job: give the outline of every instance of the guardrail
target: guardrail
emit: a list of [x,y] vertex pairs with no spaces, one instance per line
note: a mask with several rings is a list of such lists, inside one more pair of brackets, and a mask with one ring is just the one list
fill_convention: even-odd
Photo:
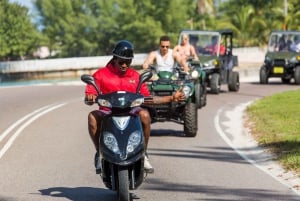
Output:
[[[98,56],[96,57],[77,57],[71,58],[34,60],[14,61],[0,62],[0,81],[10,80],[29,79],[34,79],[57,78],[77,77],[84,73],[92,74],[98,68],[106,65],[113,56]],[[141,66],[145,59],[148,54],[136,54],[132,62],[132,66],[135,67]]]
[[[52,59],[42,59],[32,60],[16,61],[0,62],[0,80],[11,79],[27,78],[31,77],[35,78],[56,77],[75,77],[85,72],[91,73],[98,68],[106,65],[108,61],[113,57],[111,56],[99,56],[95,57],[76,57],[72,58]],[[234,48],[233,51],[234,55],[238,56],[239,63],[248,62],[256,63],[263,62],[264,57],[265,53],[265,49],[260,48],[256,47],[250,48]],[[135,54],[132,64],[132,66],[137,67],[142,65],[147,55],[148,54]]]
[[[35,60],[13,61],[4,62],[0,62],[0,73],[19,73],[26,72],[53,71],[76,70],[85,69],[89,69],[98,68],[102,66],[105,66],[112,57],[113,56],[99,56],[95,57],[77,57],[71,58],[53,59]],[[142,65],[147,55],[148,54],[136,54],[131,64],[134,66]]]

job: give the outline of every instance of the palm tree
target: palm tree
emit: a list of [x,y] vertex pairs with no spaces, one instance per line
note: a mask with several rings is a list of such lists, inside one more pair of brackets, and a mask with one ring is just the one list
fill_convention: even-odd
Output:
[[198,0],[198,13],[201,14],[215,15],[216,13],[215,14],[215,9],[214,0]]

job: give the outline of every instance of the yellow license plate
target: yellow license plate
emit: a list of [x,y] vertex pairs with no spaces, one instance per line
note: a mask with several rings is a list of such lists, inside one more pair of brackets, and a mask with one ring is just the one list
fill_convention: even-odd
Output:
[[278,74],[280,74],[284,73],[284,68],[282,67],[274,67],[273,69],[273,73]]

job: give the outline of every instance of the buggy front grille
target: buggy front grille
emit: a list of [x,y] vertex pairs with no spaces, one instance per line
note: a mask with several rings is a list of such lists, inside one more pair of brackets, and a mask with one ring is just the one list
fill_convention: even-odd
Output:
[[274,62],[274,66],[285,66],[285,60],[281,59],[275,59]]

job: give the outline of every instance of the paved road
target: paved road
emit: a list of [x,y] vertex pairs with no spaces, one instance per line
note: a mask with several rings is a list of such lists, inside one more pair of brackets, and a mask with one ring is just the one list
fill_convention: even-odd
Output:
[[[86,130],[87,113],[95,106],[89,107],[84,105],[82,99],[83,85],[76,86],[35,86],[6,88],[0,88],[1,97],[0,102],[1,111],[0,116],[0,200],[11,201],[64,201],[68,200],[77,201],[111,201],[115,199],[115,194],[105,188],[101,181],[94,173],[93,165],[93,157],[94,151]],[[151,201],[226,200],[300,200],[299,194],[254,164],[246,160],[240,150],[234,148],[235,131],[241,128],[239,120],[235,124],[229,123],[231,119],[239,118],[237,110],[241,105],[262,97],[286,90],[300,89],[297,85],[283,85],[275,81],[268,85],[260,85],[256,83],[242,83],[240,91],[236,93],[227,91],[226,86],[221,87],[225,90],[219,95],[208,94],[208,105],[199,111],[198,134],[195,138],[186,138],[182,136],[182,126],[172,123],[161,123],[153,124],[149,148],[150,159],[155,169],[155,174],[148,176],[140,188],[135,192],[140,198],[139,200]]]

